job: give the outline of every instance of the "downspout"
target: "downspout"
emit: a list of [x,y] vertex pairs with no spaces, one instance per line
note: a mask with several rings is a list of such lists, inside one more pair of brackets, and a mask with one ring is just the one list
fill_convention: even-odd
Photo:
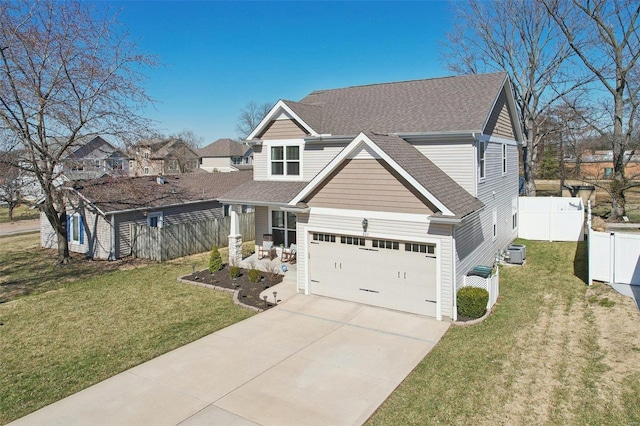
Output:
[[452,226],[452,260],[453,290],[452,292],[453,296],[453,308],[452,317],[453,321],[457,321],[457,274],[456,251],[456,240],[455,236],[456,232],[456,228]]
[[109,260],[115,260],[116,258],[116,242],[115,221],[115,215],[113,214],[112,213],[110,223],[111,221],[111,251],[109,256]]

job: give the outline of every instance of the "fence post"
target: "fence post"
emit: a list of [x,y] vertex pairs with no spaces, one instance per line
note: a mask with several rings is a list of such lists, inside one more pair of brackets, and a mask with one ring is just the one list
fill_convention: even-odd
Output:
[[591,201],[587,199],[587,254],[588,272],[587,283],[590,287],[592,284],[592,271],[591,250],[591,238],[592,240],[591,229],[592,220],[591,213]]
[[615,250],[616,245],[615,242],[616,238],[615,237],[615,232],[610,232],[610,258],[609,263],[610,261],[609,276],[609,284],[614,284],[615,282],[615,257],[616,259]]

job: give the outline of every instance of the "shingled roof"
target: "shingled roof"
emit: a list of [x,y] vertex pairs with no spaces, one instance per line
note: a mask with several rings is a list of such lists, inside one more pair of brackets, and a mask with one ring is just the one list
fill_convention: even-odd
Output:
[[197,150],[200,157],[223,157],[244,156],[251,148],[246,145],[237,142],[232,139],[224,138],[223,139],[219,139],[204,147]]
[[250,181],[222,195],[219,199],[224,202],[248,204],[287,204],[306,186],[308,182],[290,182],[268,181]]
[[364,134],[430,193],[457,217],[461,218],[485,206],[481,201],[474,197],[425,156],[418,151],[415,147],[398,136],[392,135],[377,134],[372,132],[364,132]]
[[135,177],[108,177],[84,181],[74,181],[71,187],[104,213],[112,213],[125,210],[153,208],[194,202],[215,200],[222,194],[252,180],[253,171],[240,171],[233,173],[191,173],[176,175],[164,176],[164,184],[158,183],[158,178],[149,176]]
[[358,86],[336,89],[315,91],[298,102],[282,101],[304,121],[318,133],[338,135],[354,135],[363,130],[370,130],[381,133],[454,132],[481,132],[507,76],[503,71],[498,73],[469,75]]

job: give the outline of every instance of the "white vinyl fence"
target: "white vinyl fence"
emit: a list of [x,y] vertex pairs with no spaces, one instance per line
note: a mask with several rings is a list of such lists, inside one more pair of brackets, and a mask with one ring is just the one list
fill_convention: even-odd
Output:
[[496,273],[486,279],[479,276],[464,276],[464,282],[463,287],[474,287],[486,289],[489,294],[489,298],[487,306],[488,312],[496,302],[498,298],[499,294],[499,269],[496,265]]
[[519,197],[519,216],[518,237],[523,239],[549,241],[584,241],[584,220],[585,214],[583,200],[579,197]]
[[601,281],[612,284],[623,284],[640,285],[640,235],[622,232],[605,232],[593,231],[589,225],[588,243],[589,271],[589,285],[594,280]]

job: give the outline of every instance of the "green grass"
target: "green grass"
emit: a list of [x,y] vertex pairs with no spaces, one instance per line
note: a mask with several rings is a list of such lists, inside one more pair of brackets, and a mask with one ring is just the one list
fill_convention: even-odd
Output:
[[[39,210],[35,209],[31,209],[29,206],[21,205],[13,210],[13,221],[36,219],[40,218],[39,217]],[[9,223],[8,214],[8,209],[5,207],[0,207],[0,223]]]
[[[468,327],[452,327],[442,339],[369,420],[369,425],[478,424],[619,424],[636,421],[640,416],[640,405],[637,400],[640,383],[640,366],[623,367],[626,389],[620,389],[607,373],[610,355],[601,345],[600,325],[595,316],[595,310],[611,311],[612,301],[588,295],[591,290],[584,284],[586,243],[554,243],[526,241],[528,258],[525,266],[500,268],[500,298],[492,315],[482,323]],[[610,397],[604,390],[610,387],[620,392],[619,398]],[[631,308],[629,315],[638,315]]]
[[191,272],[193,266],[202,270],[206,264],[207,253],[163,264],[126,264],[127,270],[111,270],[108,262],[93,262],[74,260],[70,265],[61,268],[53,266],[52,252],[34,248],[34,237],[0,238],[0,258],[2,282],[18,282],[35,292],[28,296],[13,295],[10,302],[0,304],[0,343],[0,423],[4,424],[125,370],[250,316],[253,312],[234,306],[230,294],[177,283],[176,278]]

